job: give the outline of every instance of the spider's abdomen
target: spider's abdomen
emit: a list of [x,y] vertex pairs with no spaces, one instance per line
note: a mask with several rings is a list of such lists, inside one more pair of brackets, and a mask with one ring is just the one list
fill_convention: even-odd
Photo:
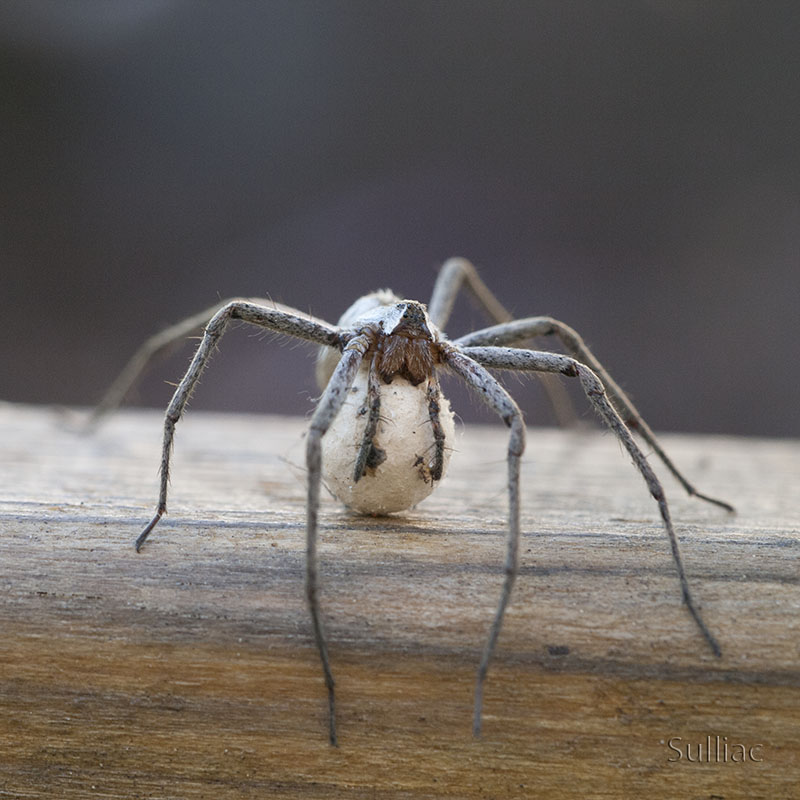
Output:
[[415,505],[430,494],[446,469],[454,437],[454,419],[447,400],[438,393],[436,404],[444,441],[436,442],[426,381],[415,385],[398,373],[390,384],[381,386],[380,418],[372,444],[371,456],[362,475],[356,481],[354,471],[368,421],[368,371],[366,364],[358,375],[344,404],[322,441],[322,464],[325,483],[337,498],[347,506],[359,512],[379,515],[405,510]]

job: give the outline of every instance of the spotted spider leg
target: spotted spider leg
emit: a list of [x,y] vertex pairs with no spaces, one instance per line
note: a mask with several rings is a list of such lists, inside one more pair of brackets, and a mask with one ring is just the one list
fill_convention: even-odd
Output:
[[183,342],[187,336],[202,330],[220,310],[234,303],[245,303],[270,309],[324,326],[325,322],[296,309],[263,298],[230,298],[174,324],[162,331],[148,338],[136,351],[90,414],[84,426],[89,429],[95,427],[102,418],[116,409],[153,360],[169,352],[172,347]]
[[[464,258],[456,257],[447,260],[442,266],[438,274],[428,306],[429,317],[439,330],[444,330],[449,319],[457,296],[461,289],[465,288],[491,321],[500,324],[512,321],[514,317],[500,302],[482,280],[473,264]],[[565,428],[573,427],[578,424],[578,417],[570,397],[557,376],[543,373],[537,376],[546,394],[556,421]]]
[[203,337],[186,373],[176,389],[168,407],[165,418],[160,473],[160,489],[158,505],[154,516],[135,542],[135,547],[138,552],[150,533],[166,511],[170,460],[176,423],[180,420],[187,402],[214,349],[230,321],[237,319],[283,334],[336,348],[340,345],[342,333],[336,327],[323,322],[299,316],[274,308],[262,306],[246,301],[234,300],[219,308],[207,324]]
[[699,492],[688,480],[667,455],[653,432],[631,401],[589,349],[575,330],[563,323],[550,317],[532,317],[505,323],[471,333],[456,339],[455,343],[463,347],[490,346],[510,346],[517,345],[534,336],[556,335],[575,359],[589,367],[600,379],[612,404],[622,417],[627,427],[639,434],[689,494],[732,512],[734,508],[728,503]]
[[572,357],[549,353],[502,347],[469,347],[454,345],[458,352],[489,368],[519,371],[552,372],[579,379],[584,392],[607,426],[613,431],[629,453],[636,467],[642,475],[652,496],[657,502],[664,527],[668,537],[681,588],[683,600],[690,614],[715,655],[720,658],[722,650],[702,618],[690,592],[677,537],[674,531],[665,495],[661,484],[623,420],[610,401],[601,380],[589,367]]
[[475,691],[473,721],[473,736],[480,737],[482,720],[483,688],[491,659],[495,649],[518,570],[520,527],[520,460],[525,447],[525,426],[521,411],[514,400],[492,375],[464,349],[442,345],[441,350],[444,363],[484,400],[499,415],[510,431],[507,455],[509,505],[509,515],[503,585],[500,598],[478,668]]

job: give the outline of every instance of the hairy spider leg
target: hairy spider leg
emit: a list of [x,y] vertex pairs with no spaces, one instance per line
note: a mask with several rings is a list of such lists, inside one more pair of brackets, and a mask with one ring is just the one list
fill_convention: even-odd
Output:
[[[449,258],[442,266],[437,277],[428,307],[429,317],[440,330],[444,330],[449,319],[457,296],[462,287],[466,288],[473,299],[492,322],[505,323],[513,320],[513,316],[500,302],[482,280],[473,264],[463,257]],[[564,386],[556,375],[542,373],[537,376],[544,390],[555,419],[559,425],[567,428],[579,425],[579,419],[571,399]]]
[[513,316],[500,302],[480,277],[475,267],[466,259],[458,257],[448,259],[441,267],[438,273],[428,306],[428,315],[437,328],[444,330],[449,319],[456,299],[462,287],[466,288],[473,299],[490,319],[498,323],[512,320]]
[[271,309],[325,326],[325,322],[296,309],[263,298],[230,298],[178,322],[150,337],[138,348],[87,418],[85,427],[90,430],[104,417],[115,410],[123,401],[130,390],[140,378],[150,363],[160,356],[165,356],[173,347],[182,343],[189,335],[202,330],[220,310],[234,303],[245,303]]
[[357,335],[348,342],[312,418],[307,439],[306,456],[308,475],[307,521],[306,532],[306,593],[312,620],[315,640],[322,664],[329,702],[329,738],[331,745],[337,746],[335,703],[335,684],[330,663],[319,601],[319,576],[317,547],[318,521],[322,467],[321,440],[343,405],[364,357],[373,340],[371,332]]
[[462,349],[451,346],[442,346],[442,354],[446,365],[452,370],[493,409],[510,429],[507,457],[508,473],[509,515],[506,555],[504,566],[504,580],[500,598],[478,668],[475,692],[473,722],[473,734],[477,739],[481,733],[483,696],[483,689],[489,665],[495,649],[518,570],[520,527],[520,496],[519,492],[520,460],[525,447],[525,426],[521,411],[514,400],[492,375],[475,359]]
[[624,446],[644,479],[651,494],[657,502],[664,527],[668,536],[681,588],[683,600],[701,633],[706,640],[715,656],[721,657],[721,648],[702,618],[690,592],[677,537],[674,531],[665,495],[660,482],[619,414],[609,400],[602,382],[590,368],[576,359],[557,354],[503,347],[461,347],[456,345],[462,353],[487,367],[517,371],[556,372],[566,376],[579,378],[583,391],[607,426],[613,431]]
[[588,367],[599,377],[611,402],[629,428],[641,435],[668,469],[690,495],[721,507],[732,512],[735,508],[730,504],[700,492],[690,483],[665,452],[651,429],[628,397],[593,354],[576,331],[564,323],[549,317],[532,317],[501,324],[465,335],[455,340],[456,344],[466,347],[481,346],[518,346],[530,337],[556,335],[574,358]]
[[[483,686],[503,622],[518,567],[519,525],[519,469],[525,434],[520,408],[484,367],[578,377],[586,395],[605,422],[623,442],[657,502],[668,535],[686,606],[717,657],[721,649],[702,619],[692,599],[663,489],[625,423],[645,439],[689,493],[732,511],[731,505],[697,492],[671,462],[629,399],[603,368],[573,329],[547,316],[514,321],[464,259],[451,259],[442,267],[431,300],[429,318],[441,329],[447,320],[460,287],[464,284],[488,315],[501,324],[467,335],[450,344],[431,337],[425,322],[424,306],[407,300],[399,337],[385,337],[372,325],[355,331],[336,327],[294,309],[270,301],[234,299],[205,310],[148,339],[134,355],[89,419],[92,423],[117,406],[150,360],[207,322],[202,340],[168,407],[164,424],[159,501],[156,514],[136,540],[137,552],[166,511],[170,461],[175,427],[195,386],[227,324],[234,318],[279,333],[313,342],[343,353],[312,420],[307,446],[308,479],[306,591],[329,697],[329,733],[331,744],[336,744],[335,693],[318,596],[317,520],[321,477],[321,440],[338,413],[365,356],[380,339],[387,349],[376,348],[368,382],[369,418],[358,459],[367,454],[359,476],[375,457],[374,438],[380,416],[380,375],[388,384],[396,373],[417,385],[427,379],[425,390],[435,449],[430,473],[433,480],[441,479],[445,439],[439,415],[440,392],[434,364],[442,362],[482,396],[511,429],[508,453],[509,524],[503,589],[478,669],[473,727],[476,736],[480,734]],[[522,343],[533,336],[557,335],[573,357],[498,346]],[[548,390],[551,402],[557,410],[561,404]]]
[[196,385],[228,323],[233,319],[238,319],[270,330],[328,346],[339,346],[341,336],[337,328],[329,324],[294,315],[274,308],[263,307],[246,301],[232,301],[217,311],[207,324],[203,337],[186,373],[173,394],[165,416],[160,473],[160,492],[156,513],[136,540],[135,547],[138,552],[153,529],[166,511],[169,479],[169,468],[175,428]]

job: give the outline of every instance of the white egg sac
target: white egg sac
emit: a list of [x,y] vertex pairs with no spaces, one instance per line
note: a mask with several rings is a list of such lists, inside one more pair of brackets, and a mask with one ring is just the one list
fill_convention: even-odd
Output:
[[[388,384],[381,383],[380,419],[373,443],[386,457],[375,466],[369,466],[357,482],[354,478],[355,463],[362,444],[369,414],[367,396],[368,368],[366,364],[359,372],[345,402],[328,431],[322,438],[322,470],[325,484],[338,499],[351,509],[366,514],[381,515],[408,509],[427,497],[436,486],[430,475],[436,450],[428,404],[426,382],[415,386],[398,375]],[[447,399],[440,396],[440,421],[445,435],[442,477],[447,469],[455,433],[454,418]]]

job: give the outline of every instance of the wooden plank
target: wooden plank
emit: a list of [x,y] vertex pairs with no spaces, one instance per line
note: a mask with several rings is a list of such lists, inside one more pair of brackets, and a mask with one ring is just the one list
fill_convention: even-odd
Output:
[[[303,598],[304,506],[302,420],[196,413],[179,425],[169,514],[137,556],[131,543],[153,510],[162,418],[157,412],[123,412],[90,437],[72,433],[63,414],[46,409],[0,406],[3,455],[0,467],[0,620],[4,634],[0,660],[0,797],[119,798],[445,798],[796,797],[800,778],[800,588],[798,584],[800,447],[797,442],[665,435],[668,450],[701,489],[735,502],[736,516],[683,496],[674,480],[664,478],[694,593],[723,648],[723,659],[714,659],[683,608],[665,534],[644,485],[610,436],[531,429],[524,466],[522,570],[487,683],[483,740],[473,741],[470,731],[474,671],[499,591],[505,532],[504,429],[477,426],[463,432],[447,478],[433,496],[407,515],[378,519],[351,516],[329,498],[324,504],[322,545],[323,605],[338,685],[340,748],[327,745],[325,691]],[[695,759],[702,743],[704,763],[686,761],[686,745]]]

